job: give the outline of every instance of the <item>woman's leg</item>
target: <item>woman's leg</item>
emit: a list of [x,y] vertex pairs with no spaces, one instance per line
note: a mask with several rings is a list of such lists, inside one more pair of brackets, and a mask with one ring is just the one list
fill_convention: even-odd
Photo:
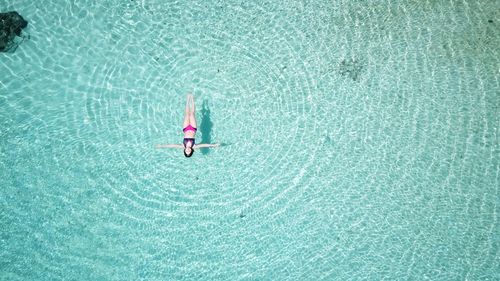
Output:
[[195,105],[194,96],[191,94],[187,96],[190,97],[191,101],[191,111],[189,117],[189,123],[190,123],[192,127],[197,128],[197,124],[195,114],[196,110],[195,109]]
[[187,99],[185,109],[184,115],[183,128],[187,127],[190,123],[190,118],[191,112],[190,105],[190,101],[191,99],[189,94],[187,97]]

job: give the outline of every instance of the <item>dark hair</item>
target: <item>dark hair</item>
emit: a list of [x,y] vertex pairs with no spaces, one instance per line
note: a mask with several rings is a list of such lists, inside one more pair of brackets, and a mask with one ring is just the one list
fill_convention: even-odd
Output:
[[186,148],[185,147],[183,151],[185,156],[186,157],[191,157],[194,152],[194,150],[191,146],[191,151],[188,155],[186,152]]

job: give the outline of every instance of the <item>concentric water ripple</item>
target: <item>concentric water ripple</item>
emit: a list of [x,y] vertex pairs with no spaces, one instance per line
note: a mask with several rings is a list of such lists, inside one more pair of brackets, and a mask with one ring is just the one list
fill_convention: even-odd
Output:
[[[0,122],[1,212],[2,278],[10,280],[42,279],[169,280],[265,280],[452,279],[495,280],[496,270],[498,214],[498,144],[499,40],[498,17],[493,2],[397,3],[359,2],[205,2],[117,1],[108,0],[67,3],[10,2],[5,9],[18,11],[29,20],[29,38],[14,53],[0,55]],[[195,94],[198,126],[197,142],[223,143],[218,149],[198,150],[190,160],[183,157],[181,150],[154,150],[157,143],[182,143],[182,112],[187,92]]]
[[[270,65],[272,49],[265,48],[259,49],[254,48],[256,38],[246,34],[229,34],[223,30],[219,30],[214,38],[201,35],[197,40],[180,38],[172,39],[170,52],[160,51],[163,38],[175,38],[175,35],[166,34],[153,43],[150,38],[142,39],[142,34],[154,33],[154,25],[151,26],[151,31],[129,32],[135,29],[133,24],[142,20],[122,17],[122,21],[114,26],[110,38],[137,38],[136,44],[141,45],[145,54],[141,56],[128,50],[142,50],[132,45],[115,44],[112,48],[122,55],[114,60],[98,65],[96,70],[92,71],[94,84],[99,89],[123,92],[122,96],[108,98],[99,93],[95,93],[96,98],[87,97],[87,110],[94,116],[96,125],[117,120],[110,117],[108,121],[99,121],[111,107],[116,106],[111,112],[128,112],[130,116],[132,110],[120,107],[131,105],[126,100],[137,94],[138,107],[148,108],[149,113],[139,113],[138,120],[146,119],[151,115],[155,116],[155,121],[148,122],[146,126],[154,125],[156,130],[169,120],[168,126],[174,130],[178,129],[179,118],[175,118],[172,114],[167,117],[161,107],[148,104],[163,102],[153,99],[170,87],[178,88],[176,106],[182,108],[183,89],[190,89],[196,94],[213,93],[212,107],[220,103],[221,116],[231,116],[222,119],[220,123],[229,128],[236,127],[230,131],[236,136],[250,134],[251,138],[227,147],[228,152],[235,155],[244,154],[246,150],[253,149],[255,140],[267,148],[254,158],[262,164],[246,169],[240,169],[248,162],[244,157],[230,162],[238,171],[230,171],[231,175],[237,173],[238,184],[242,190],[251,190],[235,200],[228,200],[227,191],[234,190],[234,186],[222,186],[215,196],[224,196],[220,200],[224,202],[233,201],[238,204],[242,201],[260,197],[250,191],[261,192],[253,187],[269,185],[273,178],[272,174],[280,170],[289,161],[284,156],[290,152],[290,143],[304,143],[307,129],[314,131],[315,122],[307,123],[305,113],[314,113],[314,106],[311,102],[311,78],[300,76],[305,82],[296,79],[286,80],[286,69],[292,69],[292,65],[288,66],[284,64]],[[279,43],[281,56],[285,58],[298,58],[295,69],[305,69],[302,59],[290,45],[293,38],[286,38]],[[261,126],[244,126],[237,120],[243,120],[250,111],[242,105],[249,105],[256,110],[251,115],[262,117],[253,121]],[[123,89],[118,84],[129,79],[135,79],[141,85],[137,90]],[[116,69],[116,63],[129,56],[127,70]],[[134,161],[126,158],[135,156],[128,154],[115,157],[132,166]],[[117,123],[112,123],[104,130],[111,132],[122,124],[121,120]],[[143,57],[149,60],[141,64],[133,61],[132,57]],[[264,106],[252,104],[262,96],[266,97]],[[148,89],[156,95],[146,96],[138,89]],[[153,71],[144,72],[141,66],[152,64]],[[274,31],[286,32],[277,24],[271,24]],[[265,192],[275,197],[276,190],[271,189]],[[280,143],[285,135],[287,144]],[[177,172],[166,169],[165,174]],[[220,46],[219,50],[206,46]],[[178,24],[172,22],[173,30]],[[293,175],[293,169],[286,172]],[[297,126],[301,121],[304,125]],[[139,73],[137,80],[135,73]],[[241,76],[248,78],[241,80]],[[168,96],[172,93],[163,93]]]

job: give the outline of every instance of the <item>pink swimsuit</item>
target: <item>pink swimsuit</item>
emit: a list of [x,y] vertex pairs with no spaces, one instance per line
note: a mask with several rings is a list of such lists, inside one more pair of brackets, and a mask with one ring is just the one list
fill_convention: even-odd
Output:
[[191,126],[191,124],[188,125],[188,126],[183,129],[184,134],[185,132],[190,130],[196,133],[197,129],[197,128]]
[[[190,147],[194,147],[195,143],[195,139],[193,138],[185,138],[184,137],[183,142],[184,147],[186,147],[188,142],[192,142],[192,146]],[[198,128],[193,127],[189,124],[188,126],[183,129],[184,134],[185,132],[190,130],[196,133],[197,129]]]

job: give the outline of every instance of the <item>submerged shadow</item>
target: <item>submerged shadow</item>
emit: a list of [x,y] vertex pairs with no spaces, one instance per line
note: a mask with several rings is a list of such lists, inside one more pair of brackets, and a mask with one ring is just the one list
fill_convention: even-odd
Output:
[[[201,143],[208,144],[212,143],[211,142],[211,136],[213,124],[211,120],[211,115],[210,117],[211,112],[209,107],[208,104],[208,100],[204,99],[206,100],[203,100],[201,112],[202,116],[201,125],[200,123],[199,129],[202,135],[201,138]],[[209,153],[210,149],[208,148],[200,148],[200,152],[205,155]]]

